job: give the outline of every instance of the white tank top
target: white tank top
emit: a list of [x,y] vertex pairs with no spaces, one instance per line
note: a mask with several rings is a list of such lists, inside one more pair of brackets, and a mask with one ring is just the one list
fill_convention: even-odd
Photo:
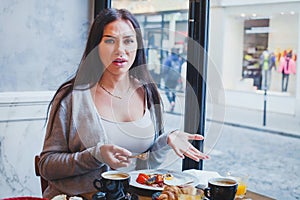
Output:
[[109,141],[109,143],[117,145],[121,147],[125,148],[133,153],[140,153],[144,152],[153,144],[155,135],[154,126],[151,117],[150,112],[147,108],[142,118],[135,121],[127,122],[116,122],[105,119],[101,117],[103,125]]

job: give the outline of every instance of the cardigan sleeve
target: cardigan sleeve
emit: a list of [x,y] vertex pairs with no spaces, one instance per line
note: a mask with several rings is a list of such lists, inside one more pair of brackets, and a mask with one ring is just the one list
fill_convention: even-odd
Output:
[[[105,163],[101,163],[102,159],[98,157],[96,159],[95,155],[99,155],[100,148],[99,144],[86,148],[82,142],[80,137],[75,128],[72,122],[71,107],[71,95],[65,98],[64,103],[59,105],[59,109],[55,115],[53,109],[51,110],[45,137],[43,149],[41,155],[41,160],[39,164],[40,171],[42,176],[48,180],[54,180],[72,177],[79,175],[82,175],[91,171],[100,169]],[[55,98],[52,108],[58,105],[58,102]],[[54,125],[50,131],[50,124]],[[64,105],[68,105],[65,108]]]

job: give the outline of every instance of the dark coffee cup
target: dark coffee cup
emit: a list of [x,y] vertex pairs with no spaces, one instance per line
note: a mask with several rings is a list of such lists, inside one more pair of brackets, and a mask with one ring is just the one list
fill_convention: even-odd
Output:
[[128,192],[130,180],[130,175],[126,173],[114,171],[109,171],[101,174],[101,178],[99,179],[95,179],[93,183],[95,188],[100,191],[105,193],[106,199],[121,199],[125,198],[125,197]]
[[238,184],[236,180],[233,179],[220,177],[221,178],[214,178],[209,180],[208,183],[208,187],[204,189],[204,193],[207,198],[211,200],[234,200],[237,189]]

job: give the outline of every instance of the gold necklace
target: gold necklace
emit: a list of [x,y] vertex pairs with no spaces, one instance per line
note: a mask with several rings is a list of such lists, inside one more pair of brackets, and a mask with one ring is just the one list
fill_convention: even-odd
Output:
[[[122,97],[120,96],[115,95],[105,88],[103,84],[101,83],[99,83],[100,87],[111,96],[115,98],[122,99]],[[129,91],[131,86],[129,85],[128,89],[126,93],[126,95]]]

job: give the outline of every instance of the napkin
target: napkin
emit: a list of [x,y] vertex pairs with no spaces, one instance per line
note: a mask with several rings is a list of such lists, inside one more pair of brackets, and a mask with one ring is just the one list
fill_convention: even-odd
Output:
[[190,170],[184,170],[183,173],[186,173],[191,175],[197,178],[198,179],[198,183],[199,187],[206,187],[208,184],[208,180],[212,178],[221,177],[221,176],[218,172],[212,171],[208,171],[192,169],[188,169]]

